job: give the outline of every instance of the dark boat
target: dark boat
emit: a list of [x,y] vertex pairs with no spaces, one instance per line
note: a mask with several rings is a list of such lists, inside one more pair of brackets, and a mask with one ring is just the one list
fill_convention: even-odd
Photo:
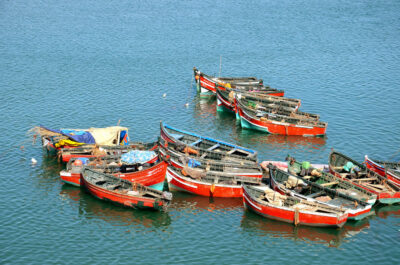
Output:
[[214,174],[213,173],[200,170],[185,168],[181,170],[171,167],[167,167],[167,176],[166,176],[170,190],[182,191],[202,196],[217,197],[242,197],[242,184],[257,185],[261,185],[261,178],[237,176],[226,176]]
[[319,115],[301,112],[298,111],[290,113],[286,111],[282,110],[277,111],[273,110],[271,112],[254,108],[248,101],[242,100],[236,95],[235,102],[235,109],[237,118],[240,118],[240,123],[243,128],[252,129],[274,134],[291,135],[314,136],[320,136],[325,135],[327,126],[326,122],[319,121]]
[[261,167],[257,163],[253,161],[248,161],[252,163],[244,163],[243,160],[229,159],[229,157],[224,157],[227,159],[221,160],[215,160],[207,158],[203,158],[200,156],[192,155],[188,153],[180,152],[175,149],[171,148],[172,143],[166,147],[161,145],[160,150],[160,154],[168,163],[170,165],[178,169],[181,169],[188,166],[192,167],[197,169],[206,170],[215,174],[230,175],[235,176],[233,175],[252,177],[257,177],[261,178],[263,174]]
[[162,140],[161,139],[159,151],[163,157],[169,156],[175,160],[182,156],[188,156],[205,161],[212,161],[216,163],[226,164],[253,165],[257,163],[257,156],[244,156],[240,154],[230,154],[226,152],[218,152],[200,148],[193,149],[188,145],[177,143],[173,143]]
[[243,185],[243,198],[245,207],[250,210],[264,217],[289,223],[296,225],[302,225],[324,227],[333,227],[337,228],[343,226],[347,220],[348,216],[344,209],[333,207],[317,202],[312,202],[291,196],[283,195],[273,190],[266,186],[253,186]]
[[338,177],[342,179],[350,182],[357,186],[362,188],[377,195],[377,199],[379,203],[386,204],[400,203],[400,188],[393,182],[387,178],[384,177],[369,169],[364,165],[339,152],[332,150],[329,159],[329,168],[331,173]]
[[138,183],[134,183],[111,175],[99,172],[85,167],[83,174],[82,181],[85,188],[93,195],[99,199],[109,201],[129,207],[143,209],[152,209],[157,210],[166,209],[172,199],[172,194],[168,192],[165,192],[146,187]]
[[380,161],[369,158],[366,154],[365,159],[365,160],[366,167],[382,176],[386,177],[390,180],[394,182],[397,186],[400,186],[400,162]]
[[214,152],[212,153],[220,153],[230,155],[234,155],[240,157],[257,161],[257,153],[256,151],[229,143],[207,137],[200,136],[194,133],[188,132],[178,129],[172,127],[160,122],[160,132],[161,138],[165,141],[172,143],[176,143],[186,147],[192,153],[197,153],[196,150],[201,149]]
[[219,111],[225,109],[232,112],[235,112],[235,95],[240,93],[241,98],[245,98],[253,101],[254,102],[260,102],[265,105],[271,108],[278,109],[282,108],[291,111],[296,111],[300,107],[301,101],[297,99],[286,98],[282,97],[274,96],[264,92],[248,92],[242,91],[235,89],[228,89],[230,88],[221,89],[217,88],[216,92],[217,98],[217,106]]
[[334,207],[345,209],[348,214],[348,219],[359,220],[369,215],[372,205],[366,202],[341,192],[337,188],[336,190],[328,188],[329,186],[338,184],[337,180],[330,183],[320,184],[322,185],[310,181],[305,178],[301,178],[290,174],[277,168],[273,165],[269,165],[270,183],[273,189],[283,194],[289,194],[292,196],[297,197],[312,202],[319,202]]
[[302,176],[302,170],[303,168],[302,163],[298,162],[295,158],[289,156],[285,159],[288,161],[287,171],[291,174],[306,180],[328,188],[334,190],[335,192],[342,193],[346,195],[365,202],[372,205],[376,203],[377,195],[340,178],[339,178],[334,175],[329,173],[329,165],[323,165],[323,168],[317,168],[313,164],[309,164],[309,168],[304,170]]
[[201,72],[194,67],[194,74],[196,82],[201,94],[216,94],[216,89],[219,88],[223,89],[227,87],[228,88],[233,88],[238,89],[244,91],[263,91],[270,94],[276,96],[284,96],[284,90],[279,90],[263,85],[262,79],[258,79],[255,77],[216,77],[207,75]]

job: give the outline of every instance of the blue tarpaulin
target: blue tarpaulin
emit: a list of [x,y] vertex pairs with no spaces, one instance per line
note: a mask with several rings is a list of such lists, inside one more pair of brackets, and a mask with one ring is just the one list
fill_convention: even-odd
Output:
[[[74,141],[81,143],[91,144],[95,144],[95,140],[91,134],[91,133],[84,131],[64,130],[62,130],[50,129],[43,126],[40,126],[43,128],[50,131],[61,134],[69,138]],[[78,132],[77,136],[76,134],[75,136],[74,132]]]
[[152,151],[133,150],[126,153],[121,156],[121,161],[127,163],[131,164],[138,163],[145,163],[151,160],[157,156],[157,154],[153,151]]

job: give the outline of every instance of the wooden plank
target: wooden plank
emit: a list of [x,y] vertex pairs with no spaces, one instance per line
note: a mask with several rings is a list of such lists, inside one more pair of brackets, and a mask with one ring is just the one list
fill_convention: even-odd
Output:
[[206,150],[211,151],[219,147],[221,145],[218,143],[216,144]]
[[320,185],[324,187],[329,186],[335,185],[339,183],[340,182],[334,181],[336,182],[331,182],[320,184]]

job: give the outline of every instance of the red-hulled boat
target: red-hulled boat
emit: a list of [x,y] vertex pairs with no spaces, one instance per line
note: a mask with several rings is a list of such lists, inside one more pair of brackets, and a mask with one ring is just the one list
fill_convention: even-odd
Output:
[[243,128],[257,130],[273,134],[291,135],[314,136],[321,136],[326,134],[327,123],[319,121],[319,117],[307,116],[299,112],[293,113],[289,115],[285,114],[274,113],[255,110],[245,105],[236,96],[235,105],[236,116],[240,118],[240,123]]
[[232,88],[244,91],[255,92],[261,92],[267,93],[274,96],[284,96],[284,91],[275,89],[264,85],[262,79],[258,79],[254,77],[215,77],[207,75],[194,68],[194,74],[196,82],[201,94],[215,95],[217,88],[223,89],[228,88]]
[[115,162],[103,162],[106,160],[98,161],[93,161],[87,165],[82,165],[82,163],[74,164],[76,160],[71,160],[67,165],[67,169],[60,172],[60,177],[63,182],[69,184],[76,186],[81,186],[82,173],[86,167],[101,172],[114,175],[115,176],[132,182],[136,182],[149,187],[159,190],[163,189],[164,182],[166,173],[167,165],[164,161],[160,161],[152,163],[145,163],[141,165],[130,165],[125,164],[120,166]]
[[368,168],[382,176],[386,177],[390,180],[394,182],[397,186],[400,186],[400,162],[396,162],[382,161],[374,160],[365,155],[365,163],[367,167]]
[[188,168],[183,168],[184,172],[180,170],[170,167],[168,167],[166,176],[168,181],[169,189],[172,190],[183,191],[202,196],[217,197],[242,197],[242,190],[241,186],[244,184],[257,185],[261,184],[261,178],[233,176],[223,176],[205,172],[197,172],[193,173],[193,169],[190,173]]
[[400,202],[400,187],[390,180],[388,178],[384,177],[369,169],[364,165],[339,152],[332,150],[329,159],[329,169],[331,173],[338,177],[377,195],[377,202],[384,204],[392,204]]
[[100,199],[109,201],[129,207],[143,209],[152,209],[157,210],[166,209],[172,198],[172,194],[168,192],[164,192],[147,187],[144,186],[138,183],[133,183],[129,181],[119,178],[87,168],[85,168],[83,172],[82,182],[85,187],[91,194]]
[[243,185],[243,198],[245,207],[250,210],[264,217],[298,225],[302,225],[324,227],[342,227],[347,220],[348,214],[343,210],[318,203],[319,202],[311,202],[290,196],[282,195],[272,190],[266,186],[251,186]]
[[[282,194],[289,194],[292,196],[312,202],[316,202],[338,208],[345,209],[348,214],[348,219],[357,220],[367,217],[370,213],[372,205],[367,202],[368,197],[352,196],[348,194],[344,188],[347,188],[344,183],[339,187],[334,187],[339,184],[339,181],[334,181],[322,183],[318,183],[318,181],[310,181],[312,176],[303,177],[292,175],[287,172],[277,168],[271,164],[269,165],[270,183],[271,187]],[[315,173],[322,174],[322,172],[315,171]]]

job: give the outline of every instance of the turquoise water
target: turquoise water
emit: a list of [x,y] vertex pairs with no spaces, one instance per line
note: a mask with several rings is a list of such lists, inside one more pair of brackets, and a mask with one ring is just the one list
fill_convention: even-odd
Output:
[[[349,223],[341,230],[317,229],[293,226],[268,220],[243,210],[241,200],[216,200],[177,193],[168,213],[140,212],[115,206],[97,200],[79,189],[61,184],[58,173],[62,168],[54,159],[47,157],[25,132],[39,123],[54,128],[67,127],[73,128],[102,127],[117,124],[118,120],[130,129],[131,140],[152,141],[158,136],[160,119],[172,126],[259,150],[260,160],[282,160],[288,153],[300,159],[326,164],[331,147],[362,161],[365,154],[380,159],[400,159],[400,106],[400,1],[343,1],[338,0],[302,1],[159,1],[155,3],[143,1],[8,1],[0,2],[0,81],[2,122],[0,140],[1,212],[0,263],[33,264],[120,264],[127,263],[160,264],[182,263],[193,264],[294,263],[379,264],[394,264],[399,262],[400,206],[376,207],[374,215],[359,223]],[[231,114],[216,111],[215,100],[203,100],[197,95],[192,74],[193,65],[208,74],[219,74],[220,58],[222,62],[221,75],[257,76],[273,87],[284,89],[287,96],[303,100],[301,110],[320,114],[321,119],[328,122],[327,136],[323,138],[288,137],[269,135],[241,129]],[[32,156],[38,160],[36,167],[29,164]]]

